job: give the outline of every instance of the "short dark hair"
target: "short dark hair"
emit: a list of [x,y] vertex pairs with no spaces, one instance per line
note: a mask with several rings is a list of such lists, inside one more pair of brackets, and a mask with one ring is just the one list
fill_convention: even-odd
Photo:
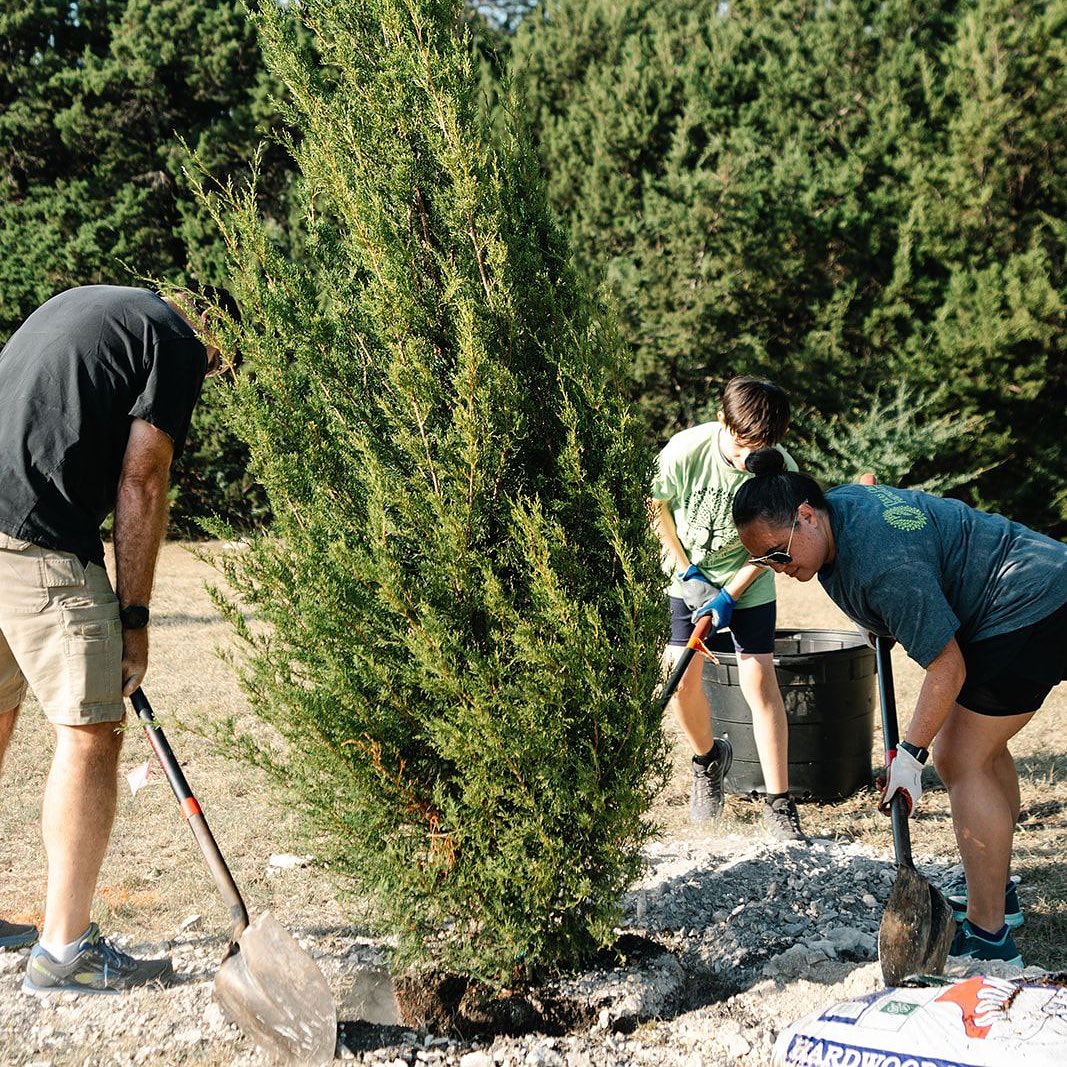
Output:
[[727,384],[722,397],[722,415],[726,428],[741,441],[750,445],[768,447],[776,444],[784,437],[790,421],[790,406],[788,396],[782,388],[769,380],[748,376],[736,376]]
[[773,528],[791,524],[799,506],[806,502],[819,511],[828,511],[826,500],[820,485],[808,476],[786,470],[784,456],[778,449],[769,448],[750,453],[745,462],[746,468],[755,475],[739,487],[732,504],[732,519],[738,531],[760,519]]

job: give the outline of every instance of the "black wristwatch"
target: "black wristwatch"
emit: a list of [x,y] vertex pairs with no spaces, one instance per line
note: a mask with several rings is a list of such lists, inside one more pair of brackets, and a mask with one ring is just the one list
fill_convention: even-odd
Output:
[[905,740],[900,740],[897,746],[906,751],[921,764],[925,765],[929,756],[929,749],[919,747]]
[[120,619],[123,629],[130,630],[142,629],[148,625],[150,614],[148,607],[140,604],[132,604],[120,609]]

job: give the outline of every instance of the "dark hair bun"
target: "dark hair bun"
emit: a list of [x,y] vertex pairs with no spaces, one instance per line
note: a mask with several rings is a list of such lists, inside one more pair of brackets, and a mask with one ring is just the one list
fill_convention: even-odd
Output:
[[752,452],[746,457],[745,464],[746,468],[757,477],[770,476],[785,472],[785,458],[782,452],[775,448],[767,448]]

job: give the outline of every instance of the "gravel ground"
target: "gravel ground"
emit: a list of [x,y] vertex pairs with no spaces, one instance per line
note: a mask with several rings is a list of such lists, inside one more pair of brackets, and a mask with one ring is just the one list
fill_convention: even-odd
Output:
[[[397,1067],[420,1065],[578,1067],[607,1064],[732,1065],[766,1067],[778,1030],[817,1007],[881,988],[876,931],[895,871],[887,856],[858,845],[816,840],[809,845],[764,843],[733,836],[714,840],[666,840],[648,846],[646,874],[626,898],[624,930],[654,943],[626,966],[568,978],[550,991],[581,1006],[592,1025],[561,1036],[530,1035],[461,1042],[431,1034],[343,1021],[336,1053],[340,1060]],[[192,915],[170,942],[158,945],[123,944],[128,951],[147,954],[171,953],[180,981],[172,988],[111,997],[64,995],[33,999],[19,990],[26,953],[0,953],[0,1059],[7,1064],[59,1067],[63,1064],[229,1064],[255,1067],[268,1061],[223,1016],[211,997],[211,981],[225,946],[223,937],[204,933]],[[345,993],[358,969],[374,963],[377,946],[337,929],[292,931],[319,963],[338,999],[341,1020],[345,1020]],[[921,868],[929,877],[945,874],[945,866],[917,856]]]

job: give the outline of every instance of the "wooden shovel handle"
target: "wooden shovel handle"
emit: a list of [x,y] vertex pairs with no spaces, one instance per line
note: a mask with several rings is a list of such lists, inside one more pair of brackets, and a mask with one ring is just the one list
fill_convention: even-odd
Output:
[[230,911],[232,926],[230,940],[235,943],[250,921],[245,905],[199,805],[161,728],[156,721],[151,706],[139,687],[129,698],[175,795],[182,813],[189,825],[217,889]]

